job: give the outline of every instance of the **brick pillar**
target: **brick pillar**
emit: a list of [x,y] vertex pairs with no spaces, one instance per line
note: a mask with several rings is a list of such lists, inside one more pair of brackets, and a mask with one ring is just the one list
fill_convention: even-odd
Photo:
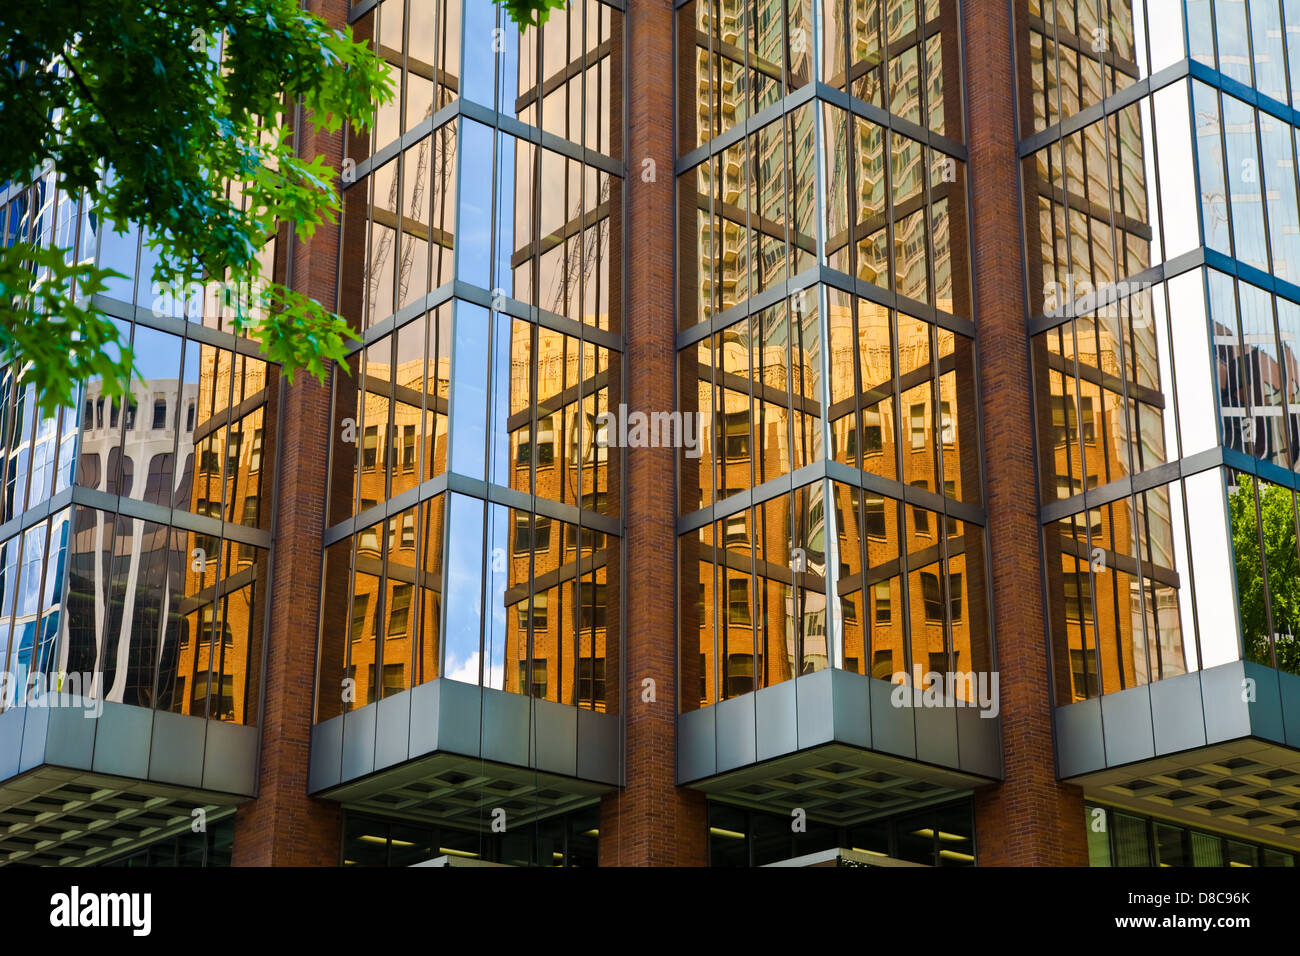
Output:
[[[235,866],[336,866],[340,854],[341,818],[337,806],[308,798],[307,787],[320,591],[330,389],[301,372],[292,386],[279,381],[278,394],[284,405],[280,434],[276,434],[278,505],[273,527],[276,551],[269,601],[271,617],[265,679],[265,704],[261,726],[260,772],[257,798],[237,811],[232,858]],[[306,244],[291,240],[289,285],[329,307],[336,308],[340,229],[325,223]],[[343,157],[343,133],[318,133],[304,119],[299,148],[303,156],[321,155],[336,169]],[[309,0],[308,8],[334,25],[346,24],[347,0]]]
[[[601,810],[600,859],[602,865],[703,865],[707,860],[707,835],[703,795],[675,787],[676,637],[672,608],[681,597],[676,593],[673,556],[675,549],[674,450],[667,448],[639,448],[626,450],[626,555],[625,594],[628,626],[624,641],[626,787],[604,799]],[[673,150],[673,10],[671,0],[630,0],[624,26],[628,48],[627,105],[628,135],[626,249],[628,264],[626,335],[627,402],[630,410],[653,411],[674,409]],[[656,682],[656,703],[642,703],[642,681],[648,677]],[[655,182],[643,182],[643,158],[655,160]]]
[[1016,147],[1017,133],[1011,51],[1012,37],[1007,0],[968,0],[963,4],[966,36],[969,168],[973,213],[972,249],[985,436],[993,605],[1000,676],[1005,782],[976,796],[976,838],[981,865],[1087,865],[1082,791],[1056,779],[1047,647],[1040,587],[1023,585],[1041,580],[1041,564],[1031,407],[1032,395],[1024,300],[1024,270]]

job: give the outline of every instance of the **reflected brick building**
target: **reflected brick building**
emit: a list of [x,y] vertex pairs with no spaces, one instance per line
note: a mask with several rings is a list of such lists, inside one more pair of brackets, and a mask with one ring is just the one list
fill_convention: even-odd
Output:
[[[97,298],[144,358],[145,379],[121,409],[89,385],[77,406],[40,420],[11,369],[0,382],[6,486],[0,523],[0,656],[15,692],[0,711],[0,863],[684,865],[1293,865],[1300,848],[1300,563],[1295,492],[1300,491],[1300,209],[1295,136],[1300,116],[1300,5],[1282,0],[815,0],[578,0],[521,33],[487,0],[319,0],[309,6],[371,43],[399,90],[370,131],[302,132],[302,149],[341,170],[342,221],[304,244],[269,236],[264,255],[276,276],[337,309],[361,338],[327,383],[287,383],[230,327],[215,287],[159,299],[144,238],[112,233],[48,178],[0,193],[5,240],[47,237],[124,274]],[[697,445],[644,448],[607,423],[628,411],[696,416]],[[32,674],[57,682],[84,671],[99,717],[41,704]]]

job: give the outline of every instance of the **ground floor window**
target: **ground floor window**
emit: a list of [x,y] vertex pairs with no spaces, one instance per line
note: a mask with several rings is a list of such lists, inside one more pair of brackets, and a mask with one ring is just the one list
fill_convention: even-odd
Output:
[[818,822],[813,815],[806,815],[796,828],[794,816],[750,809],[710,800],[708,817],[711,866],[761,866],[831,849],[848,849],[930,866],[971,866],[975,864],[973,805],[969,798],[956,801],[909,812],[877,817],[849,826]]
[[442,856],[456,856],[518,866],[592,867],[598,866],[599,804],[592,804],[581,809],[514,826],[504,833],[480,832],[470,828],[362,814],[345,811],[342,847],[342,865],[347,866],[392,867],[409,866]]
[[1085,819],[1090,865],[1100,867],[1292,867],[1296,865],[1296,855],[1290,851],[1100,805],[1085,804]]
[[154,842],[103,864],[112,867],[231,867],[234,831],[234,814],[216,821],[207,820],[205,832],[192,832],[192,829]]

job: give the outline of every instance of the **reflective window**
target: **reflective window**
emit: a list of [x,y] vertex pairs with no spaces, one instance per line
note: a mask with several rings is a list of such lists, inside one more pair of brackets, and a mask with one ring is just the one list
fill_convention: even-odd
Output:
[[793,833],[787,816],[710,801],[708,806],[709,862],[714,867],[766,866],[830,849],[846,849],[872,856],[928,866],[961,867],[976,865],[973,807],[967,799],[912,813],[882,817],[856,826],[842,826],[820,821],[810,814],[803,832]]
[[[110,284],[106,295],[139,307],[136,322],[116,320],[121,341],[131,347],[140,374],[125,397],[110,398],[97,378],[88,382],[75,403],[46,418],[37,413],[31,390],[15,383],[11,369],[0,369],[0,454],[4,463],[4,518],[28,526],[0,547],[0,656],[20,679],[15,705],[44,689],[246,724],[256,723],[259,703],[270,514],[262,503],[274,469],[263,466],[261,449],[273,430],[275,369],[252,355],[257,349],[220,333],[228,325],[231,305],[216,282],[171,289],[153,283],[154,254],[137,230],[96,235],[96,217],[71,197],[49,193],[43,179],[4,210],[6,242],[20,235],[58,239],[85,257],[126,275]],[[36,507],[73,485],[109,496],[101,508],[77,504],[35,521]],[[128,498],[160,512],[152,520],[115,513],[120,500]],[[175,330],[174,318],[214,328],[200,339]],[[276,259],[273,238],[261,252],[269,265]]]
[[1085,805],[1085,823],[1087,827],[1090,866],[1150,867],[1292,867],[1297,864],[1293,852],[1240,840],[1174,823],[1143,817],[1090,803]]
[[380,867],[414,866],[440,857],[449,856],[517,866],[590,867],[597,865],[599,849],[599,806],[593,805],[538,821],[513,833],[479,832],[471,820],[433,825],[347,812],[344,817],[341,853],[343,866]]
[[[597,709],[608,708],[616,692],[618,609],[616,557],[621,542],[605,533],[621,502],[610,472],[622,459],[610,450],[610,416],[621,400],[622,273],[618,256],[623,183],[613,171],[622,149],[621,12],[596,0],[582,0],[551,14],[544,28],[504,29],[491,57],[461,56],[461,48],[480,50],[505,14],[488,0],[415,4],[386,0],[357,19],[356,33],[374,42],[399,84],[398,101],[382,108],[374,137],[348,137],[358,174],[344,189],[344,242],[366,254],[344,260],[340,311],[358,330],[392,322],[353,353],[346,376],[335,376],[328,493],[330,527],[365,516],[326,552],[325,602],[343,602],[322,623],[317,720],[440,677]],[[552,135],[519,138],[502,128],[442,110],[460,97]],[[535,511],[502,507],[479,485],[441,490],[466,478],[536,498]],[[395,514],[391,501],[414,494],[418,505]]]

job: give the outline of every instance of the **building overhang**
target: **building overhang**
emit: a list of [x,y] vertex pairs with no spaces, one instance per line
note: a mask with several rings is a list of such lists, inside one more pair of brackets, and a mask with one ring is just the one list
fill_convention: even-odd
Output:
[[1300,850],[1300,677],[1246,661],[1237,661],[1057,708],[1054,713],[1060,778],[1081,786],[1087,799],[1247,839]]
[[895,684],[836,669],[827,669],[678,716],[678,782],[719,800],[784,815],[802,808],[813,821],[846,826],[959,797],[1002,778],[999,718],[982,717],[977,708],[960,706],[900,706]]
[[0,864],[53,865],[89,865],[115,857],[168,835],[192,830],[200,819],[209,822],[255,795],[259,739],[256,728],[128,705],[69,697],[59,706],[27,706],[0,712]]
[[611,715],[439,678],[313,726],[308,791],[313,795],[359,810],[482,830],[492,825],[492,810],[504,808],[509,827],[590,804],[620,784],[619,719]]

